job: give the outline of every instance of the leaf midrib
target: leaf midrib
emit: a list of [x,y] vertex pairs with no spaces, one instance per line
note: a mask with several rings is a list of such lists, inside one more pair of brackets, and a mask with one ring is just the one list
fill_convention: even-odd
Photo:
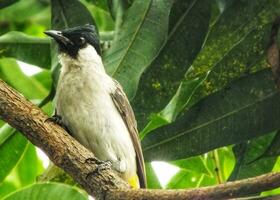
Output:
[[135,41],[136,40],[136,36],[139,34],[141,26],[142,27],[144,23],[144,22],[149,10],[150,10],[152,2],[154,1],[150,0],[148,7],[146,10],[146,11],[142,17],[141,23],[138,26],[134,34],[133,35],[132,39],[129,43],[129,44],[126,49],[124,54],[123,55],[120,60],[120,62],[116,68],[112,73],[112,77],[113,76],[119,71],[121,65],[125,59],[126,56],[132,45]]
[[143,151],[146,151],[150,149],[161,145],[169,142],[187,134],[196,130],[202,128],[218,121],[228,117],[242,111],[247,109],[248,108],[257,104],[273,96],[278,93],[280,92],[276,91],[262,98],[255,102],[242,107],[236,110],[230,112],[207,122],[197,126],[193,128],[175,135],[176,136],[171,137],[156,144],[150,146],[146,148],[143,148]]

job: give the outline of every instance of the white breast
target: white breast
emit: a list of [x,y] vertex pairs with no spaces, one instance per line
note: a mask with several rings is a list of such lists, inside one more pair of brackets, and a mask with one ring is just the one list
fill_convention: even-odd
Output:
[[100,159],[105,161],[109,160],[113,162],[113,166],[117,171],[124,172],[125,176],[129,177],[136,173],[136,164],[134,148],[127,128],[113,102],[110,95],[116,88],[112,79],[106,74],[101,60],[97,53],[93,51],[91,45],[80,51],[77,59],[72,59],[66,55],[61,55],[62,70],[57,88],[56,103],[57,114],[61,116],[63,121],[70,131],[73,136],[82,144],[89,149]]

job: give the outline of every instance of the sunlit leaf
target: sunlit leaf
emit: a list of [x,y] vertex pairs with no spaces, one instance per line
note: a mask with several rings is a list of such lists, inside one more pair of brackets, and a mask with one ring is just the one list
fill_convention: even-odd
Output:
[[22,156],[26,148],[28,142],[27,141],[20,133],[15,133],[4,142],[0,147],[0,158],[1,156],[0,163],[0,183],[2,183],[5,178],[16,165],[18,163]]
[[160,189],[161,187],[160,183],[151,164],[152,163],[146,163],[146,175],[148,188],[153,189]]
[[170,162],[170,164],[174,165],[180,168],[182,172],[183,171],[194,172],[200,174],[198,173],[203,174],[210,175],[206,165],[205,164],[203,159],[202,156],[197,156],[192,158],[179,160]]
[[43,86],[38,81],[31,77],[27,77],[21,70],[18,65],[16,61],[11,59],[1,59],[0,62],[0,78],[25,96],[26,98],[31,99],[41,99],[45,97],[48,93],[47,89]]
[[16,168],[18,176],[21,186],[25,186],[32,183],[36,182],[36,180],[37,176],[41,174],[43,170],[43,167],[41,162],[38,158],[35,147],[30,143],[28,143],[27,148],[21,160],[17,166],[17,168]]
[[87,195],[81,193],[77,188],[62,184],[54,183],[43,183],[41,184],[35,184],[31,186],[25,188],[21,190],[11,194],[4,198],[3,200],[39,200],[37,199],[44,200],[52,200],[56,199],[63,200],[86,200],[88,199]]

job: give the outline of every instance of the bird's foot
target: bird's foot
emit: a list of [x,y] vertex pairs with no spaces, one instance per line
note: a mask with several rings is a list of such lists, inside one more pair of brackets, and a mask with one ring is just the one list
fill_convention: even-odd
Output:
[[46,121],[50,121],[55,123],[62,127],[64,129],[69,133],[70,133],[67,127],[63,124],[62,117],[60,115],[54,114],[54,115],[46,120]]
[[101,171],[109,169],[112,167],[112,162],[108,160],[109,161],[100,161],[98,164],[98,171]]

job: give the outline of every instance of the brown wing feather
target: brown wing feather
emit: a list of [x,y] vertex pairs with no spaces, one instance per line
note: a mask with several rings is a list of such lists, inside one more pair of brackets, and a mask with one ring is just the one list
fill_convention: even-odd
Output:
[[116,87],[117,89],[111,95],[113,101],[127,126],[131,138],[133,143],[136,154],[137,168],[137,172],[139,179],[141,189],[142,188],[146,188],[146,178],[144,160],[142,152],[142,150],[140,142],[138,135],[137,124],[135,118],[134,113],[128,100],[120,84],[115,80]]

